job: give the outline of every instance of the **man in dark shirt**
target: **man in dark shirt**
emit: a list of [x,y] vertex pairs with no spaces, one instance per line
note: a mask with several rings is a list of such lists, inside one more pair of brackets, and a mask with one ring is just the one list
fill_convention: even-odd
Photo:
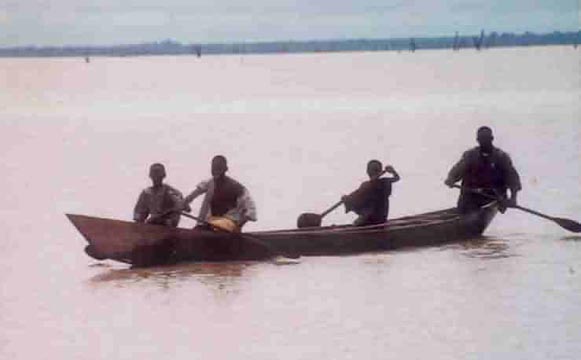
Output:
[[367,173],[371,180],[363,182],[357,190],[343,198],[345,205],[346,212],[353,211],[360,216],[355,220],[354,225],[359,226],[382,224],[387,221],[389,210],[389,197],[392,191],[392,183],[399,181],[400,177],[392,166],[388,166],[384,169],[394,176],[386,179],[380,177],[383,167],[381,162],[377,160],[370,160],[367,165]]
[[[510,156],[499,148],[493,146],[493,133],[489,127],[483,126],[477,130],[477,140],[479,146],[464,152],[463,156],[451,169],[445,182],[450,188],[461,179],[462,189],[458,201],[458,210],[463,213],[469,212],[477,209],[491,201],[490,196],[501,199],[501,212],[505,210],[507,206],[516,205],[517,199],[517,193],[522,189],[519,175],[512,163]],[[510,189],[510,198],[506,202],[507,194],[507,189]],[[482,190],[482,194],[474,193],[474,189]]]

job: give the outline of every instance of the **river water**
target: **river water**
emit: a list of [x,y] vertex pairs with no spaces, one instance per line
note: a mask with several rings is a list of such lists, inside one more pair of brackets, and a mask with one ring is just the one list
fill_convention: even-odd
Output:
[[[403,359],[577,359],[581,350],[581,236],[569,233],[549,221],[513,210],[498,216],[481,238],[448,246],[339,257],[303,257],[296,265],[265,262],[183,264],[178,266],[133,270],[120,263],[93,261],[83,253],[84,240],[63,215],[67,212],[128,220],[139,191],[148,185],[147,170],[150,162],[163,162],[168,170],[167,182],[187,193],[208,176],[211,156],[222,153],[229,158],[231,176],[246,184],[258,204],[259,222],[248,224],[247,230],[293,227],[298,213],[324,210],[365,179],[365,163],[374,157],[394,166],[402,176],[392,195],[391,218],[452,206],[458,194],[442,185],[448,170],[464,150],[475,145],[475,128],[486,123],[495,130],[495,144],[510,153],[523,181],[520,204],[552,215],[581,220],[581,52],[569,46],[453,51],[389,52],[260,56],[93,58],[89,64],[80,59],[0,59],[0,208],[2,236],[0,243],[0,359]],[[351,222],[354,216],[338,209],[323,220],[327,224]],[[185,218],[181,226],[194,225]]]

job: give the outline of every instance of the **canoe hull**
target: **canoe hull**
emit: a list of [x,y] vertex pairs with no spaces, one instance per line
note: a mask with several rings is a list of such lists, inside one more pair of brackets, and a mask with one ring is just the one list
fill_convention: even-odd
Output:
[[[256,232],[248,234],[271,246],[276,252],[306,255],[336,255],[397,249],[405,247],[431,246],[460,241],[481,235],[497,213],[497,205],[492,203],[473,213],[461,215],[454,209],[450,209],[390,220],[386,224],[363,227],[344,226]],[[242,236],[194,229],[173,228],[79,215],[66,214],[69,219],[89,243],[90,247],[89,255],[99,259],[111,259],[139,266],[145,266],[186,261],[208,261],[255,260],[267,258],[272,253],[263,246]]]
[[330,255],[361,252],[390,250],[408,247],[431,246],[464,240],[481,235],[493,219],[497,212],[496,206],[489,206],[477,212],[461,216],[453,209],[388,221],[387,226],[347,227],[327,228],[323,231],[299,231],[254,233],[254,235],[263,239],[282,251],[295,251],[305,255]]

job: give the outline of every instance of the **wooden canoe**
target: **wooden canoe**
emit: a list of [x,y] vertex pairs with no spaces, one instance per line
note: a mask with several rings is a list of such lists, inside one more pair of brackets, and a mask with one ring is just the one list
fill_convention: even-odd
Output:
[[80,215],[66,214],[69,219],[89,243],[87,253],[98,259],[111,259],[139,266],[144,266],[185,261],[218,261],[262,259],[272,254],[263,245],[267,244],[277,252],[305,255],[334,255],[389,250],[407,247],[430,246],[465,240],[481,235],[497,213],[497,203],[490,203],[476,212],[461,215],[454,208],[393,219],[382,225],[359,227],[348,225],[269,231],[246,233],[264,244],[249,240],[243,236],[195,229],[174,228]]

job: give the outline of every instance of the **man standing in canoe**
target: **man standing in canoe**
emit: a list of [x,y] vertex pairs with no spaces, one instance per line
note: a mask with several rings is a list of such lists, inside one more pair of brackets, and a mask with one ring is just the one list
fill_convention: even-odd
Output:
[[[522,189],[519,175],[512,163],[510,156],[505,152],[493,145],[493,133],[490,127],[482,126],[477,131],[477,140],[479,146],[466,151],[461,158],[451,169],[444,183],[451,188],[458,181],[462,181],[462,188],[458,201],[458,210],[463,213],[475,210],[490,202],[490,196],[503,200],[507,199],[507,189],[510,189],[510,198],[506,201],[502,201],[500,209],[503,213],[507,206],[516,205],[517,201],[517,193]],[[476,193],[474,189],[479,189],[483,194]]]
[[164,165],[159,163],[150,165],[149,176],[152,182],[152,186],[145,189],[140,194],[134,209],[134,220],[139,223],[145,223],[163,225],[177,227],[180,217],[179,211],[171,211],[180,209],[183,199],[181,192],[174,188],[168,185],[163,183],[166,173]]
[[[355,220],[354,225],[359,226],[382,224],[387,221],[389,210],[389,197],[392,191],[392,184],[400,180],[400,176],[392,166],[388,166],[382,171],[383,166],[381,162],[377,160],[370,160],[367,165],[367,173],[370,180],[363,182],[357,190],[350,194],[342,198],[345,204],[346,212],[353,211],[360,216]],[[394,177],[382,178],[381,176],[385,172],[389,172]]]
[[211,168],[212,178],[198,184],[195,190],[190,193],[184,200],[184,206],[188,206],[191,202],[201,194],[205,194],[205,196],[199,212],[199,218],[222,229],[234,232],[239,232],[247,221],[257,221],[255,204],[246,188],[240,183],[225,175],[228,169],[226,157],[218,155],[212,159]]

